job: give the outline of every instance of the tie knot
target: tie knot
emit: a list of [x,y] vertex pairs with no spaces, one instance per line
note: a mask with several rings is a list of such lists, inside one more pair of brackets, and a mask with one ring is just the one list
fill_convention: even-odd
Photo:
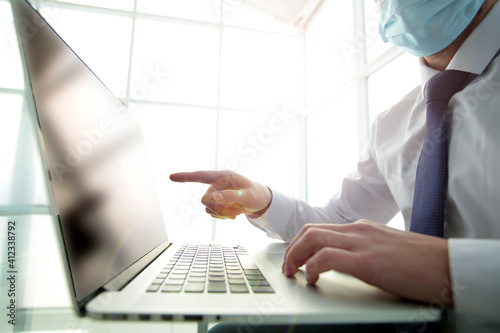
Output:
[[463,88],[466,82],[470,75],[470,73],[457,70],[446,70],[440,72],[431,78],[428,82],[425,88],[426,98],[428,104],[431,101],[435,101],[439,100],[448,103],[452,96],[457,92]]

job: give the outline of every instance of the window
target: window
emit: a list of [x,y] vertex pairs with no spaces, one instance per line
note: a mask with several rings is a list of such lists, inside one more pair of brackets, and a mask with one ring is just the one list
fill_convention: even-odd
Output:
[[[232,169],[282,192],[306,200],[315,205],[322,205],[339,190],[342,178],[353,170],[369,136],[370,121],[418,84],[417,60],[380,41],[376,16],[372,0],[337,1],[325,0],[305,29],[290,27],[236,1],[216,0],[155,1],[149,0],[67,0],[63,1],[33,0],[34,4],[54,28],[123,103],[127,105],[142,127],[168,233],[176,240],[234,242],[268,242],[265,235],[240,217],[233,221],[216,221],[209,218],[199,200],[208,186],[199,184],[174,184],[167,178],[171,172],[205,169]],[[9,2],[0,0],[0,125],[1,152],[4,159],[0,166],[0,191],[0,215],[3,219],[16,218],[49,225],[50,220],[42,167],[26,102],[22,69]],[[55,243],[53,229],[36,226],[27,235],[42,234]],[[392,82],[389,78],[402,68],[409,69],[406,81]],[[42,263],[49,260],[34,249],[44,246],[35,240],[30,252]],[[40,295],[35,295],[27,305],[45,306]],[[145,75],[154,75],[156,84],[144,87]],[[68,305],[64,295],[50,303]],[[401,220],[395,219],[392,225],[401,227]]]
[[[340,188],[342,178],[355,169],[357,161],[369,138],[370,125],[378,114],[386,110],[419,84],[417,58],[405,54],[399,49],[383,43],[378,33],[378,18],[373,0],[360,0],[344,2],[326,0],[309,23],[305,31],[306,100],[304,112],[307,124],[307,198],[310,203],[323,206]],[[400,229],[404,228],[402,217],[399,213],[389,224]],[[407,74],[404,79],[399,78],[397,82],[391,79],[404,69]]]
[[[68,1],[32,0],[33,4],[60,35],[106,85],[130,110],[142,127],[169,237],[181,241],[207,242],[213,240],[221,242],[249,241],[249,234],[254,241],[267,241],[267,237],[241,217],[234,221],[223,222],[211,220],[200,200],[208,185],[171,183],[168,176],[172,172],[202,169],[233,169],[294,196],[299,196],[299,118],[302,70],[300,32],[236,1],[198,0],[166,2],[144,0]],[[25,93],[22,69],[9,1],[0,0],[0,69],[2,73],[0,77],[0,140],[11,143],[2,147],[1,152],[7,162],[1,164],[0,187],[8,190],[0,192],[0,215],[4,220],[14,219],[23,220],[30,226],[25,235],[29,241],[26,251],[30,254],[29,269],[40,269],[45,265],[62,275],[62,263],[51,264],[57,244],[49,212],[42,167]],[[26,281],[35,292],[24,299],[24,307],[70,306],[65,291],[44,302],[45,278]],[[144,85],[145,76],[154,76],[154,85]]]

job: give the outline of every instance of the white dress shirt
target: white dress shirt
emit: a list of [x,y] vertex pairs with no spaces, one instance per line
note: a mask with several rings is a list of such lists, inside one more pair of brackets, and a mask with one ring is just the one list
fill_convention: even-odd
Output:
[[[478,75],[467,87],[453,96],[449,104],[453,116],[449,128],[449,173],[444,237],[449,239],[449,256],[451,275],[454,292],[456,313],[485,317],[498,321],[500,314],[500,57],[495,57],[500,48],[500,5],[495,5],[458,51],[447,68],[470,72]],[[370,141],[354,172],[344,179],[339,193],[332,197],[325,207],[312,207],[304,202],[273,191],[273,201],[267,212],[261,217],[250,221],[256,226],[266,231],[269,236],[291,241],[305,223],[346,223],[366,219],[385,224],[400,210],[405,220],[405,229],[409,230],[412,208],[416,169],[424,138],[426,106],[422,88],[437,71],[430,68],[420,58],[421,84],[394,106],[379,116],[373,123]]]

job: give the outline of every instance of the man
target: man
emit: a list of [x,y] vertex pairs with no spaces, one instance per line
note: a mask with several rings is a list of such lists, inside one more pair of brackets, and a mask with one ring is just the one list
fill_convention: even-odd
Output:
[[[400,296],[438,306],[453,307],[456,313],[495,320],[500,312],[500,288],[497,281],[500,277],[500,209],[499,200],[500,176],[500,59],[497,55],[500,48],[500,5],[495,6],[498,0],[441,0],[437,1],[379,0],[380,27],[382,38],[420,57],[422,84],[393,107],[378,117],[373,125],[370,142],[354,173],[344,179],[341,191],[332,198],[326,207],[314,208],[303,202],[287,197],[253,181],[229,171],[203,171],[170,175],[173,181],[206,183],[211,185],[202,200],[209,214],[218,218],[234,218],[239,214],[246,214],[250,222],[270,235],[291,243],[286,252],[283,268],[285,275],[292,276],[304,264],[308,282],[314,285],[321,273],[332,269],[350,274],[368,283]],[[426,155],[426,99],[428,81],[443,70],[455,70],[472,74],[461,91],[454,93],[447,106],[445,141],[448,168],[443,199],[444,229],[441,236],[392,229],[384,225],[400,210],[403,214],[407,231],[416,224],[414,204],[417,195],[415,183],[426,180],[427,174],[418,175],[419,155]]]

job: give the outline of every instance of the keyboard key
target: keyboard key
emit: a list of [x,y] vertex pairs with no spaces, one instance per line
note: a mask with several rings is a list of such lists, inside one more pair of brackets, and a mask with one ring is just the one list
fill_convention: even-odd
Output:
[[191,270],[191,272],[204,273],[206,273],[207,269],[206,268],[194,267]]
[[188,282],[185,287],[184,291],[188,293],[201,293],[203,292],[205,287],[205,283],[189,282]]
[[239,267],[227,266],[226,269],[227,272],[230,273],[236,273],[240,274],[243,273],[241,269]]
[[210,267],[209,269],[209,273],[223,273],[225,271],[224,268],[218,268]]
[[212,277],[222,277],[220,276],[224,277],[225,275],[224,271],[220,272],[217,272],[209,271],[209,276]]
[[168,274],[161,273],[155,278],[160,279],[165,279],[166,278]]
[[244,279],[244,278],[243,274],[235,274],[228,272],[227,276],[231,279],[231,278],[236,279]]
[[228,281],[229,285],[234,284],[246,285],[245,280],[243,279],[233,279],[229,278]]
[[188,280],[189,283],[193,282],[202,283],[200,282],[205,282],[205,277],[189,277]]
[[189,276],[192,277],[205,277],[206,275],[206,273],[204,272],[200,272],[192,271]]
[[249,281],[252,280],[261,280],[265,279],[263,275],[248,275],[246,276]]
[[155,285],[150,285],[147,290],[147,292],[157,292],[161,286],[160,284],[153,284]]
[[233,285],[230,285],[230,291],[233,293],[249,293],[249,291],[246,285],[235,284],[231,284]]
[[268,286],[270,285],[268,281],[264,279],[260,280],[250,280],[248,281],[251,286]]
[[155,285],[159,285],[163,284],[164,280],[165,279],[156,279],[150,284]]
[[225,277],[223,276],[209,276],[208,280],[212,282],[223,282],[225,281]]
[[182,285],[184,284],[184,280],[177,279],[176,281],[176,279],[170,280],[172,279],[168,279],[167,281],[166,279],[165,285]]
[[218,258],[210,257],[209,262],[210,263],[219,264],[223,264],[223,262],[222,258]]
[[248,275],[260,275],[262,274],[260,270],[258,269],[244,269],[244,273]]
[[252,289],[254,292],[255,293],[274,293],[274,291],[272,287],[268,286],[253,286]]
[[182,285],[165,285],[162,290],[162,292],[180,292],[182,289]]
[[225,282],[214,282],[210,281],[207,288],[209,293],[226,293],[227,291]]

